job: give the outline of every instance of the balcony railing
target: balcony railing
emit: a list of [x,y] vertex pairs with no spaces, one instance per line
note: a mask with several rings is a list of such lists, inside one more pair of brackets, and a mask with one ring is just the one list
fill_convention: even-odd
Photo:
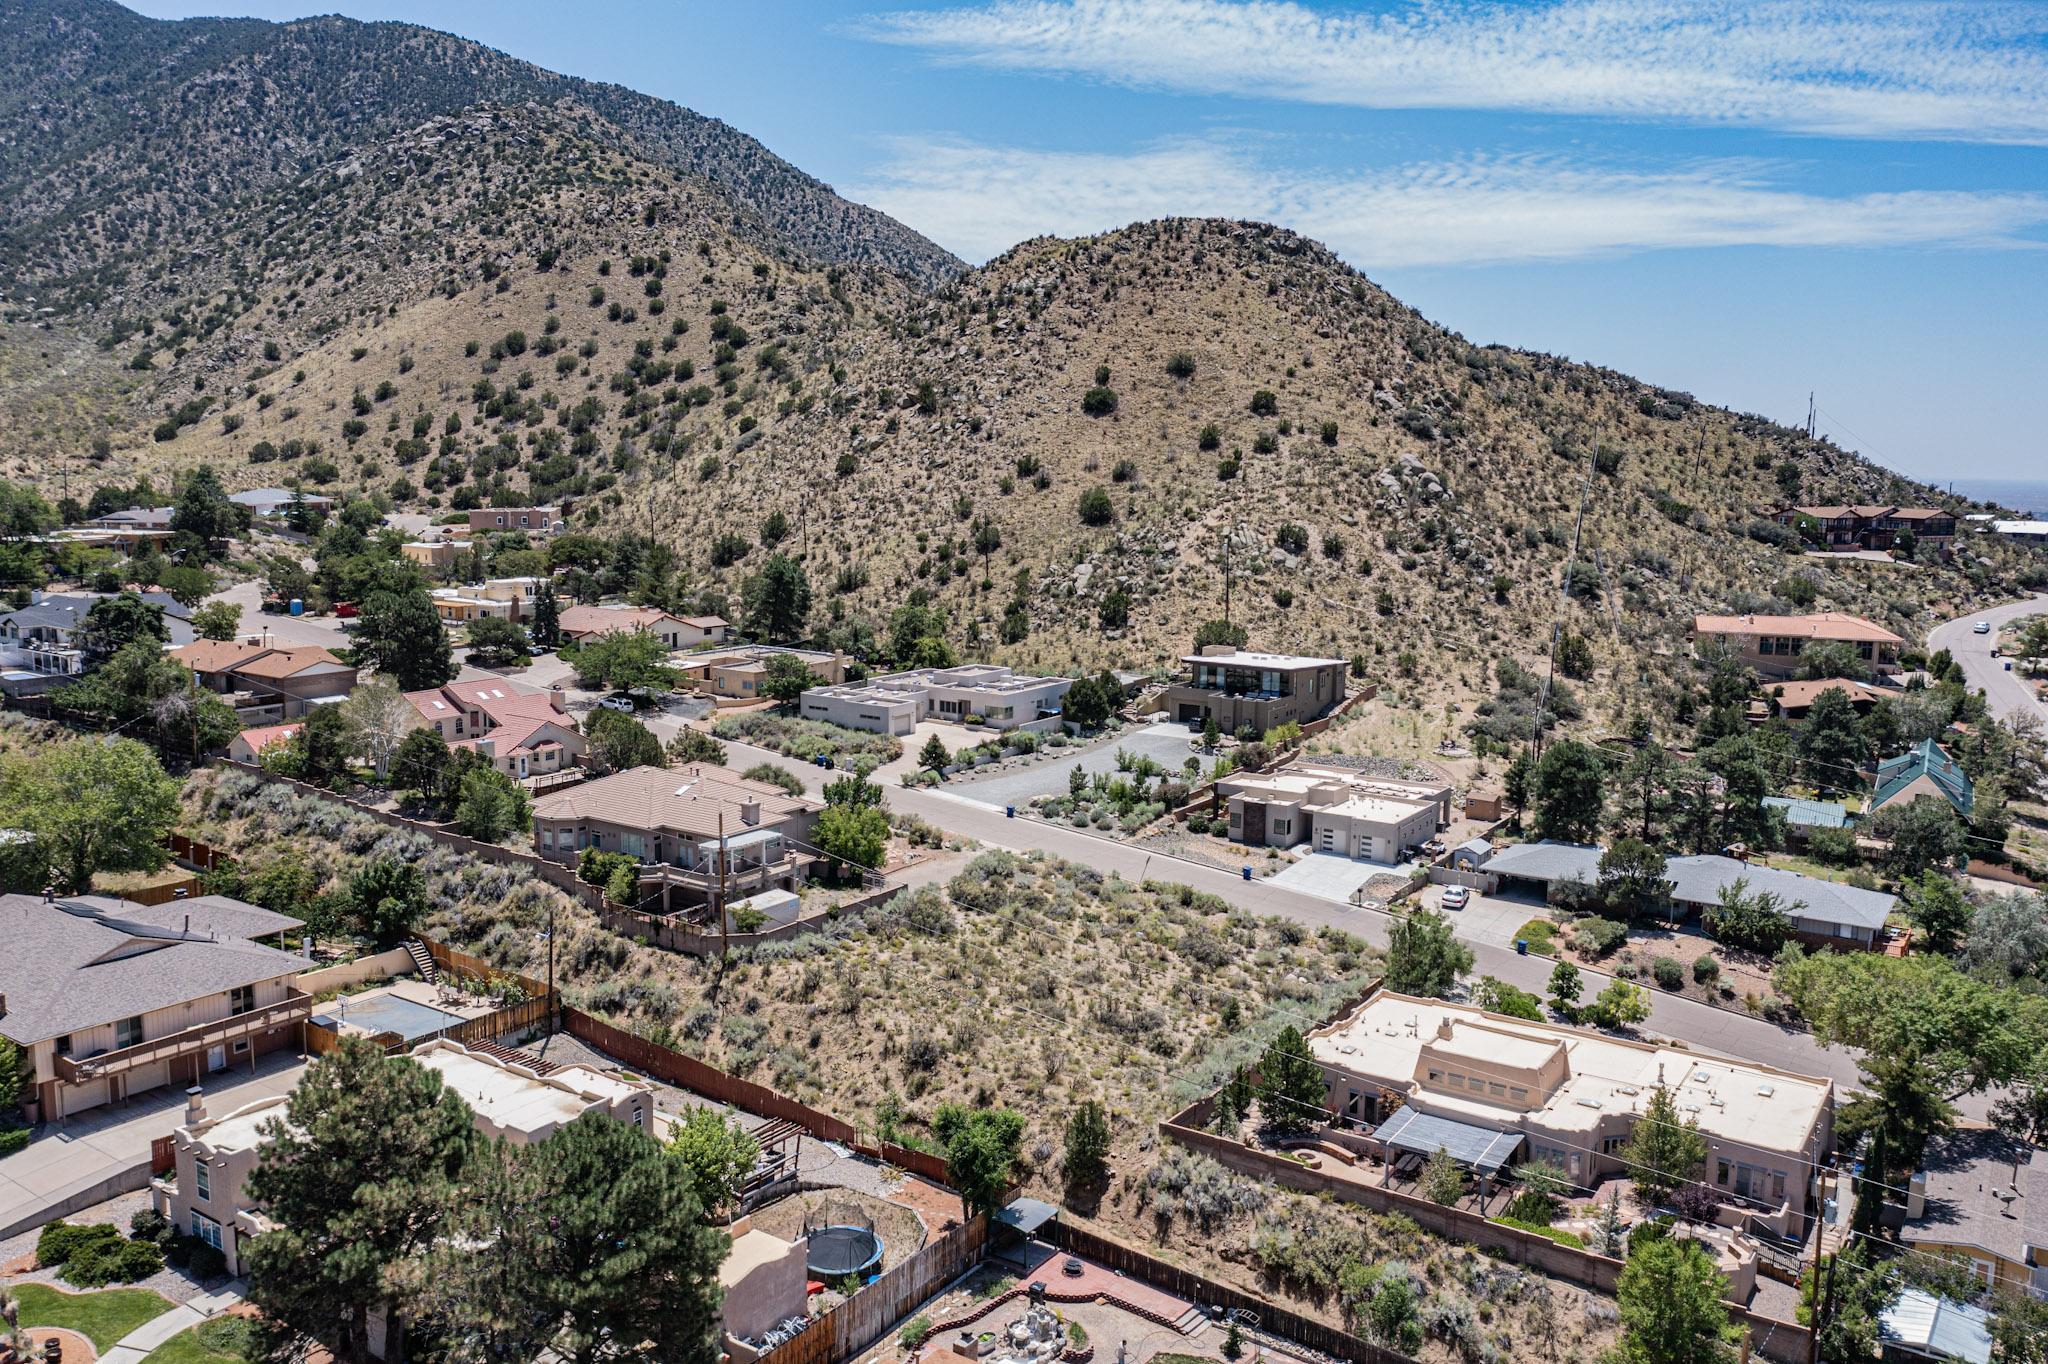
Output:
[[55,1065],[58,1078],[67,1083],[82,1083],[184,1056],[282,1026],[303,1021],[310,1017],[313,1001],[307,994],[293,994],[281,1002],[222,1019],[197,1025],[155,1039],[85,1057],[56,1056]]
[[[789,853],[776,861],[764,864],[734,861],[728,865],[725,883],[728,891],[745,888],[761,888],[785,877],[798,876],[814,859],[805,854]],[[690,869],[663,862],[642,865],[641,874],[644,878],[704,891],[716,890],[720,882],[715,867]]]

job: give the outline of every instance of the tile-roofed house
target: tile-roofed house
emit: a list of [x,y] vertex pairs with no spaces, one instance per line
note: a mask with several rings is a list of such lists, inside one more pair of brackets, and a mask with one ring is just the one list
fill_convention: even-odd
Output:
[[1903,639],[1885,627],[1862,618],[1832,611],[1793,616],[1755,615],[1698,615],[1694,622],[1695,643],[1720,642],[1732,648],[1740,660],[1767,678],[1789,678],[1797,671],[1799,655],[1810,645],[1837,643],[1849,645],[1860,659],[1877,673],[1896,672]]
[[564,639],[578,641],[614,633],[646,633],[655,635],[669,651],[681,649],[702,641],[704,632],[687,627],[681,619],[659,608],[619,605],[579,604],[560,610],[559,625]]
[[542,857],[572,865],[585,847],[627,854],[642,863],[644,879],[659,882],[665,907],[679,891],[687,903],[702,903],[717,887],[721,835],[727,859],[726,891],[733,898],[768,888],[794,889],[812,861],[811,836],[822,803],[711,765],[694,764],[679,768],[637,767],[536,799],[533,808],[534,847]]
[[221,695],[246,722],[271,723],[302,718],[311,706],[337,703],[353,691],[359,672],[326,649],[316,646],[283,646],[245,639],[228,641],[198,640],[173,650],[171,655],[193,671],[200,685]]
[[1896,697],[1898,692],[1896,688],[1877,687],[1850,679],[1829,678],[1792,680],[1770,684],[1765,690],[1775,703],[1779,714],[1791,722],[1802,720],[1820,695],[1829,690],[1840,690],[1858,714],[1866,713],[1879,701]]
[[190,1084],[204,1074],[298,1042],[311,1002],[296,987],[296,977],[311,965],[305,958],[248,940],[280,932],[279,916],[234,901],[178,902],[147,908],[100,896],[51,899],[8,894],[0,901],[0,1032],[27,1050],[33,1091],[43,1118],[59,1118],[165,1084]]
[[1956,514],[1940,508],[1900,506],[1885,504],[1830,504],[1785,506],[1769,513],[1779,525],[1792,526],[1809,519],[1818,529],[1820,543],[1827,549],[1889,551],[1899,544],[1899,532],[1909,532],[1918,540],[1944,548],[1955,535]]
[[1869,813],[1929,796],[1945,798],[1966,821],[1971,815],[1974,803],[1974,788],[1968,777],[1948,753],[1931,739],[1925,739],[1905,753],[1880,762],[1875,777],[1875,792],[1868,808]]
[[2048,1153],[1989,1129],[1963,1128],[1933,1137],[1909,1186],[1905,1220],[1898,1230],[1901,1242],[1915,1250],[1965,1256],[1987,1284],[1996,1283],[2017,1290],[2048,1287]]
[[498,769],[520,782],[552,777],[577,766],[588,747],[575,721],[567,715],[554,693],[524,690],[503,679],[491,678],[473,682],[458,682],[405,694],[424,726],[432,727],[452,746],[474,747],[487,754]]
[[233,761],[251,764],[260,763],[266,750],[279,745],[288,744],[299,732],[303,726],[299,723],[246,728],[229,741],[228,756]]

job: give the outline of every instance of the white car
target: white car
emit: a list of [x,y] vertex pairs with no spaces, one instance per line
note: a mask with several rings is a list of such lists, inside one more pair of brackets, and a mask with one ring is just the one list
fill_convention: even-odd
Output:
[[1468,905],[1470,898],[1470,889],[1460,885],[1453,885],[1445,889],[1440,901],[1441,907],[1446,910],[1461,910]]
[[631,713],[636,709],[633,702],[625,697],[613,696],[603,697],[599,703],[602,707],[616,711]]
[[1991,626],[1988,621],[1980,620],[1975,623],[1973,627],[1973,633],[1980,635],[1985,635],[1991,633]]

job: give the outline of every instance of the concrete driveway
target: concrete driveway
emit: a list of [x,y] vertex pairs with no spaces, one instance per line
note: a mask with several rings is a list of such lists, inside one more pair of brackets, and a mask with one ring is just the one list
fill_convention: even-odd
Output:
[[1546,907],[1538,901],[1486,895],[1474,891],[1464,910],[1442,910],[1442,895],[1448,887],[1431,885],[1419,892],[1417,902],[1431,909],[1441,910],[1452,923],[1457,936],[1463,940],[1511,950],[1520,928],[1532,918],[1548,917]]
[[1399,873],[1399,865],[1344,857],[1335,853],[1310,852],[1292,861],[1290,865],[1266,879],[1269,884],[1282,886],[1301,893],[1346,904],[1352,903],[1352,894],[1377,875]]
[[1077,768],[1091,775],[1099,772],[1113,774],[1118,770],[1116,756],[1119,749],[1136,756],[1150,756],[1171,772],[1178,773],[1187,757],[1197,756],[1192,742],[1200,736],[1181,723],[1165,722],[1126,729],[1109,740],[1077,754],[1037,762],[1025,768],[977,780],[963,775],[950,780],[947,789],[962,797],[995,808],[1027,805],[1034,797],[1064,794],[1069,790],[1070,772]]
[[[152,1140],[169,1134],[183,1119],[185,1096],[181,1088],[167,1085],[121,1104],[88,1111],[59,1123],[43,1123],[25,1149],[0,1161],[0,1239],[146,1184]],[[203,1087],[209,1112],[217,1117],[255,1100],[290,1092],[306,1065],[295,1052],[278,1052],[259,1060],[253,1072],[238,1069],[209,1075]]]
[[273,645],[287,647],[312,645],[332,650],[347,647],[350,642],[337,617],[290,616],[285,614],[265,614],[260,610],[262,586],[253,580],[236,584],[207,598],[209,602],[227,602],[243,608],[237,638],[263,638]]
[[[1969,686],[1984,691],[1991,711],[2008,722],[2028,714],[2048,724],[2048,709],[2014,663],[2014,671],[2006,671],[2004,659],[1990,656],[2001,627],[2048,612],[2048,595],[2039,595],[2027,600],[1979,611],[1936,627],[1928,636],[1929,651],[1947,649],[1962,667]],[[1981,620],[1992,623],[1993,633],[1977,636],[1973,624]]]

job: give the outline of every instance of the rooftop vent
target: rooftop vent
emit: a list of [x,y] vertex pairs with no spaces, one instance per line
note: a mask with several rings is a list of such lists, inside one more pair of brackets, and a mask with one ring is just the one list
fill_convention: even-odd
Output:
[[1758,1096],[1767,1098],[1773,1096],[1775,1091],[1771,1084],[1759,1084],[1756,1088],[1756,1092]]

